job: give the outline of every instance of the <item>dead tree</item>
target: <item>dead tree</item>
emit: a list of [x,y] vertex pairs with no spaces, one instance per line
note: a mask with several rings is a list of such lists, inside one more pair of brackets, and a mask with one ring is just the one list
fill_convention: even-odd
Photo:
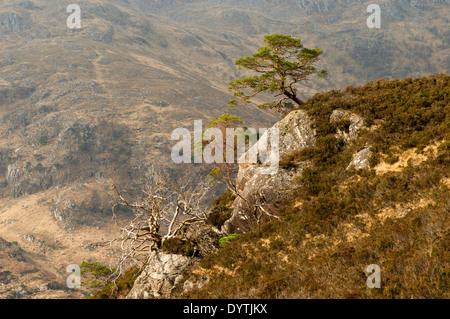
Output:
[[[116,224],[120,229],[120,235],[111,242],[120,241],[120,255],[117,264],[117,276],[121,275],[126,267],[132,266],[144,268],[147,264],[151,251],[157,251],[165,240],[178,236],[183,228],[196,224],[205,222],[208,216],[204,200],[211,187],[211,182],[205,179],[196,180],[192,177],[186,178],[182,182],[173,180],[158,168],[152,167],[148,173],[143,191],[144,195],[141,199],[132,202],[119,190],[116,184],[111,185],[120,200],[112,208],[113,214]],[[131,208],[135,215],[134,219],[124,225],[119,225],[116,210],[117,205],[121,205]]]

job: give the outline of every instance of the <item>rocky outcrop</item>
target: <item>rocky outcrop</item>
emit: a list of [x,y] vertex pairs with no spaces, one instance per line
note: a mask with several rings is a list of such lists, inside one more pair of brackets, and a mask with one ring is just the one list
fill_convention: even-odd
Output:
[[[237,187],[238,193],[242,196],[237,198],[233,204],[233,209],[232,216],[223,226],[221,230],[228,234],[239,232],[245,232],[251,230],[259,219],[255,207],[258,206],[259,210],[263,210],[270,214],[273,210],[273,202],[278,199],[289,194],[292,190],[290,186],[296,177],[300,175],[308,163],[291,169],[285,169],[279,168],[277,174],[265,174],[268,166],[260,163],[253,164],[247,163],[242,163],[239,167],[239,171],[237,181]],[[279,159],[295,150],[299,150],[309,147],[314,146],[316,138],[315,130],[311,126],[312,122],[311,118],[302,110],[298,110],[290,113],[283,119],[274,125],[266,134],[271,135],[275,129],[278,129],[279,135]],[[259,147],[259,144],[262,139],[253,147]]]
[[13,163],[8,166],[7,170],[6,179],[7,181],[10,194],[12,197],[16,198],[20,196],[22,188],[21,181],[22,172],[19,167],[16,163]]
[[196,256],[201,258],[209,255],[217,250],[219,241],[223,236],[222,232],[218,230],[218,229],[207,224],[198,224],[194,225],[190,225],[184,229],[182,229],[178,235],[185,239],[194,244],[196,252]]
[[172,291],[177,287],[182,285],[183,273],[195,264],[199,260],[195,258],[172,254],[165,254],[157,251],[153,251],[150,256],[150,260],[148,265],[136,280],[132,289],[126,299],[139,299],[162,298],[170,298],[172,295]]
[[17,32],[22,30],[23,26],[22,22],[23,18],[17,14],[13,12],[2,12],[4,13],[0,13],[0,34],[3,34],[11,32]]
[[[336,123],[342,121],[348,121],[348,129],[344,130],[339,128],[338,127],[336,137],[342,139],[347,142],[357,139],[359,135],[361,130],[367,128],[364,124],[364,118],[358,115],[347,110],[337,109],[332,112],[330,119],[330,123]],[[346,169],[370,169],[369,159],[372,154],[369,145],[362,150],[354,154],[352,160]]]
[[369,146],[358,152],[358,153],[354,154],[353,159],[348,166],[347,169],[349,169],[353,168],[358,170],[359,169],[369,169],[370,167],[369,159],[372,154],[370,150],[370,146]]
[[348,111],[340,109],[335,109],[330,117],[330,122],[335,123],[344,120],[348,120],[350,124],[347,132],[338,128],[337,137],[342,138],[347,142],[354,139],[358,136],[358,131],[365,127],[364,124],[364,119],[358,115]]
[[74,228],[70,220],[73,218],[73,213],[76,209],[76,204],[72,200],[68,198],[64,198],[64,197],[60,195],[50,208],[50,211],[54,218],[62,223],[64,229],[69,232],[73,231]]
[[131,299],[168,298],[172,297],[172,292],[175,288],[179,288],[185,291],[200,287],[206,283],[209,278],[186,278],[182,275],[187,273],[200,259],[209,255],[218,249],[218,243],[223,234],[215,228],[209,225],[199,225],[183,228],[179,235],[194,244],[195,248],[195,257],[190,257],[178,254],[172,254],[167,252],[157,251],[151,252],[149,263],[141,274],[136,280],[132,289],[126,298]]
[[[240,164],[237,180],[237,192],[241,195],[234,201],[231,218],[224,223],[222,230],[225,234],[238,233],[244,233],[253,229],[261,216],[268,216],[274,214],[276,201],[291,194],[294,180],[301,175],[306,167],[310,166],[310,162],[306,161],[289,168],[279,167],[277,174],[263,174],[268,166],[261,163],[252,164],[248,163]],[[305,111],[300,110],[292,112],[268,130],[267,134],[270,136],[275,128],[279,130],[279,160],[295,151],[299,151],[305,148],[314,146],[317,138],[316,133],[312,125],[312,120]],[[361,130],[365,128],[363,117],[346,110],[337,109],[332,112],[329,120],[331,124],[341,122],[345,124],[342,128],[337,129],[336,137],[347,142],[357,139]],[[353,159],[347,168],[364,169],[370,168],[369,159],[371,154],[369,146],[354,155]],[[262,137],[254,147],[258,147]]]
[[22,237],[26,240],[31,243],[35,242],[36,239],[34,235],[30,234],[22,234]]

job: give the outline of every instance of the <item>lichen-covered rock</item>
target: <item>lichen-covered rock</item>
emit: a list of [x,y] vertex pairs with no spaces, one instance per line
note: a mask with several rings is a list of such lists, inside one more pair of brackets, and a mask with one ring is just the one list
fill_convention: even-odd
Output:
[[358,152],[359,153],[354,154],[353,159],[348,166],[347,169],[352,169],[350,168],[359,169],[369,169],[370,167],[369,159],[372,153],[370,150],[370,146],[369,146]]
[[136,280],[132,289],[126,299],[139,299],[162,298],[170,298],[172,294],[173,289],[182,285],[183,273],[199,261],[197,258],[187,257],[181,255],[169,254],[153,251],[150,256],[150,260],[148,265]]
[[200,289],[204,286],[209,282],[209,277],[205,276],[201,276],[197,277],[191,277],[186,280],[183,285],[183,289],[182,294],[188,293],[189,292],[195,289]]
[[330,117],[330,122],[333,123],[343,120],[350,120],[350,125],[348,129],[348,133],[339,129],[338,128],[337,137],[343,138],[347,142],[351,140],[356,139],[358,135],[358,131],[365,127],[364,124],[364,119],[360,116],[349,111],[344,110],[340,109],[335,109]]

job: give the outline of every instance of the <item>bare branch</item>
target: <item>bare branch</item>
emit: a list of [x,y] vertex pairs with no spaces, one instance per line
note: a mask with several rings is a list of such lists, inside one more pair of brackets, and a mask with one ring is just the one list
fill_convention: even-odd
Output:
[[[152,167],[146,177],[146,183],[143,192],[143,198],[134,202],[124,196],[119,190],[117,185],[113,183],[112,187],[117,195],[118,201],[112,208],[115,223],[119,228],[120,235],[109,243],[120,241],[121,252],[119,257],[116,278],[121,275],[128,264],[143,267],[147,262],[151,251],[158,250],[164,241],[179,235],[181,230],[187,226],[205,222],[208,215],[203,203],[211,187],[210,183],[206,180],[197,182],[193,180],[192,176],[177,182],[172,180],[162,172]],[[135,212],[135,218],[120,227],[116,209],[120,205],[127,206]]]

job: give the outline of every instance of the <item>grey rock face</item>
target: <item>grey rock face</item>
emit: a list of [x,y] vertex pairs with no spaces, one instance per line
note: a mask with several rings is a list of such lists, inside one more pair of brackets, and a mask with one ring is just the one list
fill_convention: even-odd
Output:
[[71,220],[74,214],[72,213],[75,211],[76,205],[69,199],[65,199],[61,196],[59,196],[54,204],[50,207],[50,211],[54,218],[62,223],[64,229],[68,232],[74,231],[74,227],[71,224]]
[[347,168],[348,169],[352,168],[357,169],[368,169],[370,168],[369,159],[371,155],[370,146],[369,146],[354,155],[353,160],[352,160]]
[[134,299],[165,298],[170,298],[174,288],[182,284],[182,273],[194,265],[197,261],[197,259],[180,255],[168,254],[164,254],[160,252],[153,251],[150,256],[150,260],[149,264],[146,268],[136,280],[132,289],[126,299]]
[[358,115],[355,114],[349,111],[344,110],[340,109],[335,109],[330,117],[330,122],[333,123],[343,120],[349,120],[351,124],[350,124],[348,133],[344,131],[338,129],[337,138],[343,138],[347,142],[356,138],[357,138],[359,130],[365,127],[364,124],[364,119]]
[[186,293],[194,289],[201,289],[204,285],[208,283],[209,279],[209,278],[205,276],[194,280],[193,278],[190,278],[185,281],[183,285],[183,292],[181,293]]
[[[269,213],[273,210],[272,203],[291,192],[291,185],[295,178],[301,174],[303,170],[308,164],[306,163],[294,169],[285,169],[279,168],[278,172],[272,175],[264,173],[268,166],[260,163],[254,164],[248,163],[244,163],[239,165],[239,171],[237,179],[237,186],[238,192],[243,197],[238,197],[233,204],[233,208],[232,217],[223,225],[222,229],[225,233],[230,234],[236,232],[245,232],[251,230],[257,221],[255,204],[263,210]],[[314,146],[316,139],[316,135],[315,130],[311,127],[312,121],[310,117],[302,109],[291,113],[268,130],[267,134],[271,135],[274,129],[279,129],[279,159],[295,150],[300,150],[304,148]],[[254,147],[259,147],[260,140]]]
[[22,234],[22,237],[31,243],[33,243],[35,240],[36,239],[35,236],[34,236],[30,234]]
[[23,30],[22,17],[17,14],[13,12],[3,12],[5,13],[0,13],[0,34],[3,34],[11,32],[17,32]]
[[16,163],[15,163],[8,165],[7,171],[6,178],[8,185],[9,190],[12,197],[17,198],[21,193],[21,183],[20,178],[22,175],[22,173],[20,169]]
[[[249,163],[240,164],[237,180],[237,191],[241,196],[236,198],[233,204],[233,211],[230,219],[226,221],[222,227],[222,231],[226,234],[237,233],[244,233],[253,229],[261,215],[270,215],[276,211],[274,205],[276,201],[291,194],[294,180],[302,174],[303,170],[311,164],[308,160],[288,169],[279,167],[278,172],[272,175],[262,173],[267,169],[267,165],[260,163],[255,164]],[[312,126],[313,122],[305,111],[299,110],[291,113],[268,130],[267,135],[271,134],[276,127],[279,131],[279,154],[280,161],[286,155],[305,148],[314,146],[317,138],[316,133]],[[364,119],[360,116],[349,111],[336,109],[330,117],[330,123],[346,120],[350,122],[348,130],[338,132],[336,137],[348,142],[357,139],[361,129],[365,128]],[[370,169],[369,160],[371,155],[370,146],[355,154],[348,168],[363,169]],[[258,147],[261,140],[253,147]]]

